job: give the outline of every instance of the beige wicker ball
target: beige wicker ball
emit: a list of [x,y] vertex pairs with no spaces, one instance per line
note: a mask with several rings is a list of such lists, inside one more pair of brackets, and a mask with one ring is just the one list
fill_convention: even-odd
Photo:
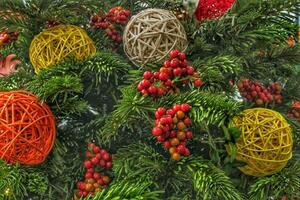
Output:
[[183,26],[172,12],[166,10],[158,9],[146,9],[131,18],[125,29],[123,36],[124,46],[124,50],[128,57],[134,64],[138,66],[142,66],[148,63],[159,63],[163,61],[166,57],[170,51],[176,48],[182,51],[186,50],[188,42],[187,41],[186,33]]

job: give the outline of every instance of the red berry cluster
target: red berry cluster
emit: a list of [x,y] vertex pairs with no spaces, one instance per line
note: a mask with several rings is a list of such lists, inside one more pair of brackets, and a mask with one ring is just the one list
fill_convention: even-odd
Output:
[[164,65],[157,71],[153,73],[149,71],[146,71],[143,76],[144,79],[138,84],[137,88],[141,93],[143,95],[149,95],[153,97],[156,97],[164,95],[169,92],[169,93],[173,93],[180,90],[178,89],[179,83],[184,84],[188,84],[192,79],[194,82],[194,86],[199,87],[202,85],[202,81],[199,77],[198,73],[195,70],[193,66],[189,65],[186,59],[186,54],[183,52],[181,52],[177,49],[170,51],[169,55],[170,59],[164,62]]
[[295,101],[293,104],[293,106],[288,115],[290,117],[297,119],[298,122],[300,122],[300,103],[299,101]]
[[88,195],[92,195],[92,196],[97,192],[101,192],[103,188],[107,187],[107,186],[110,182],[111,181],[109,176],[105,175],[104,171],[105,172],[109,172],[112,166],[112,158],[111,156],[106,150],[102,149],[98,146],[91,142],[88,146],[88,150],[86,153],[87,160],[84,162],[84,166],[86,169],[85,177],[85,181],[81,181],[77,182],[77,187],[78,191],[76,192],[76,196],[79,197],[85,197]]
[[116,30],[116,24],[126,25],[128,22],[131,15],[130,11],[120,6],[112,8],[108,12],[103,15],[105,16],[101,16],[97,14],[96,13],[93,17],[92,15],[90,22],[91,26],[103,29],[105,31],[109,38],[118,43],[120,43],[122,40],[121,34]]
[[177,161],[180,160],[181,155],[188,156],[190,155],[190,151],[186,146],[186,140],[192,138],[193,136],[192,132],[187,129],[191,125],[192,121],[188,116],[188,112],[190,111],[190,105],[185,103],[181,105],[177,104],[172,108],[168,110],[162,107],[158,108],[155,113],[155,125],[152,130],[152,134],[156,137],[157,141],[164,143],[164,147],[168,150],[172,158]]
[[255,102],[257,105],[261,105],[265,103],[275,102],[275,103],[279,104],[282,102],[282,98],[281,91],[282,93],[282,88],[280,84],[276,82],[269,85],[269,87],[265,87],[263,84],[258,81],[251,81],[248,79],[243,79],[238,83],[238,87],[239,91],[244,98],[251,102]]
[[15,32],[11,32],[3,31],[5,32],[0,32],[0,48],[3,45],[8,44],[14,41],[16,41],[19,35],[19,33]]

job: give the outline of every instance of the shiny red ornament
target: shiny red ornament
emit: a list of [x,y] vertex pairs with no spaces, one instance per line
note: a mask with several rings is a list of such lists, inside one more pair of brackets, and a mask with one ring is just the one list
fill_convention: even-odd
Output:
[[199,0],[198,3],[197,7],[194,14],[196,18],[198,21],[202,21],[208,19],[214,19],[222,16],[225,12],[229,10],[235,2],[235,0]]

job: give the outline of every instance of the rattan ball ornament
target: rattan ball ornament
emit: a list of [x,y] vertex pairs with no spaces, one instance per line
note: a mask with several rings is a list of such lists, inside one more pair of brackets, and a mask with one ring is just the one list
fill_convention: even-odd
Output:
[[82,28],[76,26],[70,25],[60,25],[47,29],[36,36],[35,36],[31,43],[29,51],[29,56],[31,62],[37,74],[41,69],[50,67],[58,63],[64,59],[68,57],[75,58],[79,60],[83,60],[96,53],[96,48],[92,40]]
[[131,18],[124,31],[123,37],[124,45],[124,50],[129,58],[135,65],[140,66],[153,62],[158,63],[162,62],[164,58],[168,55],[170,51],[176,48],[182,51],[186,50],[188,44],[185,30],[181,23],[173,13],[169,11],[160,9],[146,9]]
[[245,166],[238,168],[244,173],[248,175],[260,177],[263,176],[271,175],[278,172],[285,167],[288,161],[292,156],[292,147],[293,143],[292,136],[292,131],[288,123],[280,113],[269,109],[261,108],[254,108],[243,111],[241,115],[234,118],[230,125],[232,127],[238,127],[241,131],[241,137],[236,141],[237,149],[237,155],[236,159],[246,162]]
[[13,91],[9,92],[0,92],[0,158],[4,160],[8,163],[19,163],[27,165],[32,165],[41,164],[46,158],[53,146],[56,136],[56,131],[55,118],[50,109],[45,103],[40,102],[38,98],[31,94],[25,91]]

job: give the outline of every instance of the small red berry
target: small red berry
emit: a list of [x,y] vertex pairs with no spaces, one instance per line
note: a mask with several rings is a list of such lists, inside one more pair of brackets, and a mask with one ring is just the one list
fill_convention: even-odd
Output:
[[181,109],[183,112],[187,112],[191,109],[190,108],[189,104],[185,103],[181,105]]
[[172,68],[176,68],[179,67],[179,63],[178,59],[173,59],[172,61],[171,59],[170,65]]
[[163,107],[159,107],[157,110],[158,114],[161,116],[162,116],[166,113],[166,109]]
[[166,112],[168,116],[169,114],[172,118],[175,114],[176,113],[172,110],[174,109],[168,109],[170,110],[166,110],[168,111]]
[[178,153],[183,155],[185,152],[186,147],[183,145],[181,144],[177,146],[176,150]]
[[159,76],[159,80],[164,81],[168,80],[169,76],[168,77],[167,73],[161,72]]
[[175,76],[180,76],[182,73],[182,69],[181,68],[177,68],[173,70],[174,77]]
[[97,180],[99,180],[101,177],[99,173],[95,172],[93,175],[93,178]]
[[111,159],[111,158],[109,153],[107,153],[103,155],[103,159],[106,161],[110,161]]
[[183,61],[184,60],[186,59],[186,54],[182,52],[178,53],[178,55],[179,59]]
[[99,163],[100,164],[100,168],[102,168],[106,166],[106,163],[104,159],[101,159]]
[[144,79],[148,79],[147,80],[151,78],[152,77],[152,73],[150,71],[146,71],[143,75]]
[[93,160],[91,160],[93,164],[97,164],[99,162],[99,158],[95,157],[93,158],[91,159]]
[[191,131],[187,131],[186,133],[186,137],[187,139],[191,139],[193,137],[193,133]]
[[164,66],[165,68],[169,68],[170,66],[170,61],[168,60],[164,62]]
[[181,111],[181,105],[177,104],[172,107],[174,108],[172,108],[175,113],[179,111]]
[[164,143],[164,147],[167,149],[171,148],[171,144],[170,141],[165,141]]
[[106,168],[109,169],[112,167],[112,162],[110,161],[108,162],[106,162]]
[[187,74],[189,75],[193,75],[194,73],[194,68],[192,66],[188,66],[187,69]]
[[157,136],[161,135],[162,133],[162,129],[157,127],[156,127],[152,129],[152,135]]
[[163,136],[161,135],[159,136],[157,136],[157,141],[160,142],[164,142],[165,140]]
[[88,160],[89,161],[85,161],[84,164],[85,168],[89,169],[90,168],[92,167],[92,162]]
[[95,154],[100,153],[101,149],[100,147],[96,146],[95,146],[93,150]]
[[149,80],[144,79],[144,81],[143,79],[140,83],[143,88],[147,88],[151,85],[150,84]]
[[85,174],[85,178],[88,179],[93,177],[93,173],[86,172],[88,173]]
[[171,58],[176,58],[180,52],[178,49],[176,49],[172,50],[169,54],[170,58],[173,59]]
[[193,122],[192,121],[190,118],[186,117],[183,122],[184,122],[184,124],[188,126],[189,125]]
[[200,87],[202,84],[202,80],[200,79],[196,79],[194,82],[195,87]]

